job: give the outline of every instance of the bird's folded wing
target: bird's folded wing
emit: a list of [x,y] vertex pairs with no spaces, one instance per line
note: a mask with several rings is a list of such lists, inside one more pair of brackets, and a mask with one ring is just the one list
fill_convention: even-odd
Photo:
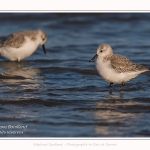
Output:
[[10,35],[0,43],[0,48],[3,47],[9,47],[18,48],[24,43],[22,42],[26,42],[25,41],[24,35],[14,33]]
[[114,53],[113,58],[112,56],[110,60],[111,62],[111,67],[115,69],[117,73],[118,72],[119,73],[124,72],[143,71],[149,70],[150,69],[142,65],[136,64],[131,61],[125,57],[121,55],[115,54]]

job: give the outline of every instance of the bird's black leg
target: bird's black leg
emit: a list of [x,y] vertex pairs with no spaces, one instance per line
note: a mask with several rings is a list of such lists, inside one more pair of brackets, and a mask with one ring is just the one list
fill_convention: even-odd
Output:
[[120,92],[122,88],[122,87],[126,85],[124,84],[126,83],[122,82],[122,85],[119,89]]
[[110,83],[109,88],[112,88],[113,84],[114,83]]
[[109,87],[110,89],[110,94],[112,94],[112,89],[113,83],[110,83]]

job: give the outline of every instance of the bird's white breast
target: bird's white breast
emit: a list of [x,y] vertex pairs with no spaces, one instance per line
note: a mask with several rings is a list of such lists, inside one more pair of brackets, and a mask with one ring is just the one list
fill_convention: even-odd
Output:
[[133,78],[134,78],[140,73],[142,72],[126,72],[120,73],[116,72],[114,68],[111,67],[110,61],[103,61],[103,59],[98,57],[95,63],[97,70],[101,77],[105,80],[109,82],[120,83],[128,81]]

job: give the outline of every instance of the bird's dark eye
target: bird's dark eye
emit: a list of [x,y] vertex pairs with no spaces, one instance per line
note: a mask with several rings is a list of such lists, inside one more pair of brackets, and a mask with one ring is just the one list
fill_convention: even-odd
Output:
[[45,37],[41,36],[41,38],[44,42],[45,41]]
[[102,50],[99,52],[104,52]]

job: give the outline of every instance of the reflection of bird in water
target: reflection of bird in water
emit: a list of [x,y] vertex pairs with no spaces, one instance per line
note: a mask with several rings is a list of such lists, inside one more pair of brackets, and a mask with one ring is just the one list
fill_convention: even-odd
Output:
[[96,111],[94,111],[94,118],[97,122],[97,123],[94,128],[95,131],[98,135],[103,136],[108,136],[106,137],[113,136],[122,136],[123,133],[129,128],[128,124],[129,122],[132,123],[135,118],[140,117],[135,114],[137,113],[127,113],[121,110],[123,110],[124,106],[127,110],[129,106],[130,111],[131,110],[131,106],[133,106],[133,108],[136,104],[137,103],[131,100],[121,99],[102,99],[98,101],[96,107]]
[[17,82],[21,82],[23,80],[28,81],[30,81],[37,78],[34,77],[39,73],[40,73],[42,72],[38,69],[34,68],[29,68],[25,65],[27,65],[27,62],[19,62],[21,63],[13,62],[0,62],[0,68],[4,69],[3,70],[2,72],[1,70],[0,76],[0,80],[4,82],[14,83]]
[[[0,87],[2,92],[2,94],[4,90],[4,95],[1,95],[1,98],[11,100],[15,100],[35,98],[40,97],[40,93],[39,95],[35,95],[34,93],[35,91],[37,92],[44,89],[45,88],[41,87],[41,82],[43,82],[43,75],[41,78],[41,70],[37,68],[29,68],[28,62],[0,62],[0,69],[1,67],[3,71],[0,71]],[[6,93],[8,94],[5,94]]]
[[124,93],[120,92],[118,93],[120,94],[114,94],[111,93],[105,96],[108,98],[113,99],[122,99],[124,97]]
[[17,70],[24,67],[29,63],[27,62],[19,62],[21,63],[15,62],[6,61],[4,62],[0,62],[0,66],[1,70],[7,71],[5,70]]

